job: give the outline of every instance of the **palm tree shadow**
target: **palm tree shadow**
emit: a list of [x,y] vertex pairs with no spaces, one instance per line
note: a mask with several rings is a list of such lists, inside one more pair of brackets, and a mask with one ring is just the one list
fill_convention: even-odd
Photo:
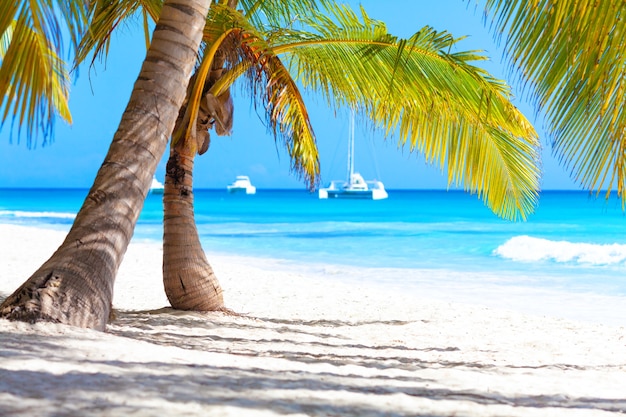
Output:
[[[440,402],[458,402],[459,407],[475,406],[484,411],[489,406],[506,406],[537,413],[544,409],[577,410],[596,410],[615,413],[626,412],[626,400],[588,397],[565,397],[561,395],[506,395],[487,390],[453,388],[431,378],[423,378],[416,374],[388,375],[384,372],[364,374],[346,371],[340,367],[314,367],[306,366],[277,368],[260,366],[259,361],[209,364],[178,363],[167,361],[141,361],[104,359],[89,355],[77,358],[65,367],[74,365],[73,369],[61,373],[53,371],[58,352],[68,345],[68,337],[80,339],[81,335],[22,334],[17,337],[6,332],[0,332],[0,340],[9,341],[0,346],[0,359],[27,362],[47,357],[51,367],[39,369],[2,369],[1,391],[13,400],[0,402],[0,415],[18,415],[26,403],[31,414],[92,413],[99,410],[115,415],[157,415],[163,411],[162,407],[173,410],[193,404],[193,410],[218,410],[214,407],[227,407],[244,415],[253,411],[273,412],[284,415],[297,413],[312,416],[340,415],[345,416],[448,416],[450,412],[426,410],[411,405],[411,399],[419,400],[415,404],[425,404],[424,400],[432,401],[435,410]],[[438,361],[423,366],[443,366]],[[469,362],[449,366],[471,366]],[[337,358],[345,365],[347,358]]]
[[[45,397],[42,407],[55,403],[57,413],[103,410],[119,414],[145,414],[148,406],[157,415],[159,406],[174,409],[192,404],[201,410],[224,405],[236,409],[243,415],[253,410],[273,411],[279,414],[299,413],[314,416],[342,415],[351,416],[445,416],[451,412],[436,412],[438,402],[458,402],[458,407],[513,407],[539,413],[544,409],[579,410],[597,410],[609,412],[626,412],[626,400],[562,395],[507,394],[474,386],[457,387],[432,370],[453,370],[492,374],[504,369],[504,373],[515,371],[514,367],[499,366],[465,358],[461,349],[454,346],[415,347],[400,342],[374,343],[367,337],[357,337],[362,332],[394,326],[413,326],[427,323],[406,321],[294,320],[215,313],[191,313],[165,308],[145,311],[118,311],[118,317],[106,330],[112,335],[156,345],[182,349],[174,356],[185,358],[185,351],[208,352],[210,360],[201,362],[161,360],[141,362],[135,359],[102,359],[97,355],[78,356],[68,364],[67,348],[74,339],[84,337],[91,343],[92,333],[57,334],[30,332],[16,334],[0,330],[0,374],[0,390],[15,400],[0,403],[0,415],[17,415],[22,403]],[[43,359],[51,366],[39,369],[3,367],[3,363],[29,363]],[[60,373],[53,370],[60,360],[68,371]],[[424,411],[416,405],[435,404],[433,409]],[[73,398],[71,405],[64,401]]]

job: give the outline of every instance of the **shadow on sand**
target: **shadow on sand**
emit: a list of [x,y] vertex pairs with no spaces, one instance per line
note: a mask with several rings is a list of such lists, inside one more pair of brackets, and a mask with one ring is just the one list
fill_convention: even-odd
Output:
[[[76,359],[81,371],[55,372],[42,369],[0,369],[4,400],[0,402],[0,415],[40,415],[48,407],[55,411],[51,415],[160,415],[184,411],[190,416],[189,403],[199,416],[216,407],[231,407],[242,415],[267,412],[283,415],[297,413],[313,416],[449,416],[449,411],[437,411],[438,402],[457,402],[461,410],[469,406],[527,409],[593,410],[620,413],[626,412],[626,399],[571,397],[560,395],[507,395],[480,388],[453,388],[443,377],[450,371],[482,373],[532,371],[532,366],[505,366],[462,359],[464,353],[456,346],[424,346],[417,348],[392,340],[384,344],[369,342],[367,337],[357,337],[362,332],[383,331],[387,328],[418,326],[425,323],[404,321],[356,322],[327,320],[313,321],[240,316],[217,313],[192,313],[162,309],[137,312],[119,311],[115,322],[109,325],[107,332],[131,343],[138,341],[154,346],[178,347],[181,359],[186,353],[209,352],[215,363],[210,360],[196,364],[191,361],[136,361],[101,359],[89,356]],[[33,361],[44,358],[49,362],[63,360],[54,355],[69,346],[69,337],[89,336],[89,332],[66,335],[0,332],[0,361]],[[580,367],[557,364],[540,366],[560,372],[579,371]]]

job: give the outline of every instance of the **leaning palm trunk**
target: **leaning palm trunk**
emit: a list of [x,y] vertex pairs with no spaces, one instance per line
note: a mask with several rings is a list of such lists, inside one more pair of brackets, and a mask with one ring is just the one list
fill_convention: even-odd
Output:
[[168,0],[163,7],[159,22],[155,28],[152,42],[130,99],[108,153],[66,239],[55,253],[19,288],[0,305],[0,317],[33,322],[43,320],[103,330],[110,314],[115,276],[131,238],[154,172],[167,144],[185,95],[185,87],[193,68],[210,2],[209,0]]

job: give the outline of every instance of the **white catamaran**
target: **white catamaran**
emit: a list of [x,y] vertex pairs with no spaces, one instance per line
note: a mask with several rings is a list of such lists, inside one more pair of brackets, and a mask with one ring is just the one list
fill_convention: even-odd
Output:
[[340,180],[333,180],[328,187],[319,189],[318,195],[320,199],[336,198],[349,199],[369,199],[373,200],[386,199],[388,195],[382,182],[377,180],[369,181],[365,181],[361,175],[354,171],[354,133],[355,127],[354,114],[352,114],[350,125],[348,157],[348,173],[346,181]]

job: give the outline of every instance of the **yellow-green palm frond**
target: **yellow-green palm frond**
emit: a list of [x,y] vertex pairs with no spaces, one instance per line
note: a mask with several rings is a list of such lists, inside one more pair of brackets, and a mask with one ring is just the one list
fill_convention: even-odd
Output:
[[298,20],[300,16],[305,15],[319,8],[320,0],[239,0],[239,5],[250,24],[257,28],[267,27],[276,28],[284,28],[289,26]]
[[287,27],[264,26],[257,28],[241,14],[231,9],[214,5],[211,9],[204,34],[207,45],[224,41],[227,30],[239,46],[225,67],[228,75],[246,68],[251,90],[263,106],[272,132],[287,145],[295,169],[312,179],[318,168],[315,141],[298,85],[324,95],[332,106],[360,107],[375,125],[390,135],[398,134],[400,144],[423,153],[429,161],[447,168],[449,182],[463,185],[465,189],[477,193],[497,214],[509,218],[525,217],[533,210],[538,191],[538,141],[533,127],[511,103],[508,86],[471,64],[485,57],[474,51],[450,53],[457,41],[449,35],[426,27],[408,39],[399,39],[389,34],[384,24],[372,19],[362,10],[360,17],[346,6],[335,6],[329,2],[324,3],[324,10],[310,10]]
[[[316,185],[319,175],[319,158],[315,139],[306,108],[297,86],[288,71],[277,56],[272,53],[270,46],[264,39],[265,32],[259,32],[242,13],[222,5],[212,5],[204,32],[204,40],[207,46],[203,54],[214,53],[221,43],[228,43],[223,51],[226,55],[224,76],[210,90],[217,96],[227,88],[240,76],[245,76],[248,81],[249,91],[257,99],[256,104],[263,109],[262,113],[266,116],[266,123],[276,140],[284,145],[290,157],[293,171],[305,178],[311,188]],[[207,72],[211,62],[203,61],[200,72]],[[203,82],[201,75],[194,81],[201,84],[194,90],[200,89]],[[188,107],[192,109],[198,105],[191,100]],[[192,114],[186,120],[193,120]],[[207,69],[201,70],[206,63]]]
[[149,45],[149,23],[157,21],[162,7],[163,0],[97,0],[90,3],[90,24],[81,42],[76,61],[76,65],[81,63],[91,55],[93,64],[97,58],[106,58],[108,53],[113,32],[117,29],[133,21],[140,14],[144,17],[142,22],[146,44],[146,50]]
[[304,176],[312,190],[317,186],[320,172],[319,156],[316,141],[305,104],[298,88],[290,73],[277,56],[270,55],[263,58],[257,66],[260,71],[253,69],[253,82],[254,90],[263,106],[266,122],[275,137],[281,141],[286,147],[292,162],[292,170],[299,174]]
[[68,105],[69,87],[69,72],[63,57],[64,44],[62,34],[65,29],[69,31],[72,42],[69,46],[75,46],[86,21],[86,8],[82,2],[46,1],[0,2],[0,34],[2,41],[0,76],[0,92],[3,124],[10,116],[19,127],[25,126],[27,133],[27,144],[30,146],[36,143],[37,133],[41,130],[44,134],[44,142],[49,138],[55,115],[59,116],[71,123],[71,117]]
[[595,189],[616,189],[626,204],[626,112],[625,107],[626,77],[626,7],[623,0],[577,1],[563,1],[551,0],[503,1],[487,0],[486,11],[492,15],[496,34],[505,38],[505,53],[527,89],[532,94],[539,109],[545,113],[556,152],[564,164],[584,187]]
[[68,32],[71,40],[70,47],[76,47],[87,23],[87,1],[43,0],[35,1],[25,0],[0,2],[0,34],[4,34],[9,27],[14,25],[20,15],[28,16],[26,23],[30,25],[34,31],[41,34],[58,54],[62,55],[64,44],[62,33],[62,29]]
[[424,153],[427,160],[447,168],[449,182],[460,184],[469,191],[478,193],[490,208],[500,215],[509,218],[524,217],[534,209],[538,190],[538,140],[532,125],[511,103],[508,86],[471,64],[485,58],[476,51],[450,53],[457,41],[448,34],[425,27],[408,39],[399,39],[389,34],[384,24],[372,19],[362,10],[360,17],[346,6],[328,6],[324,12],[313,12],[300,19],[300,29],[282,30],[270,37],[273,51],[283,56],[293,77],[306,88],[324,94],[332,106],[360,106],[373,123],[389,135],[398,134],[400,145],[408,144],[410,149]]
[[12,24],[4,30],[0,36],[0,59],[3,59],[7,52],[12,40],[15,23],[16,22],[12,22]]

